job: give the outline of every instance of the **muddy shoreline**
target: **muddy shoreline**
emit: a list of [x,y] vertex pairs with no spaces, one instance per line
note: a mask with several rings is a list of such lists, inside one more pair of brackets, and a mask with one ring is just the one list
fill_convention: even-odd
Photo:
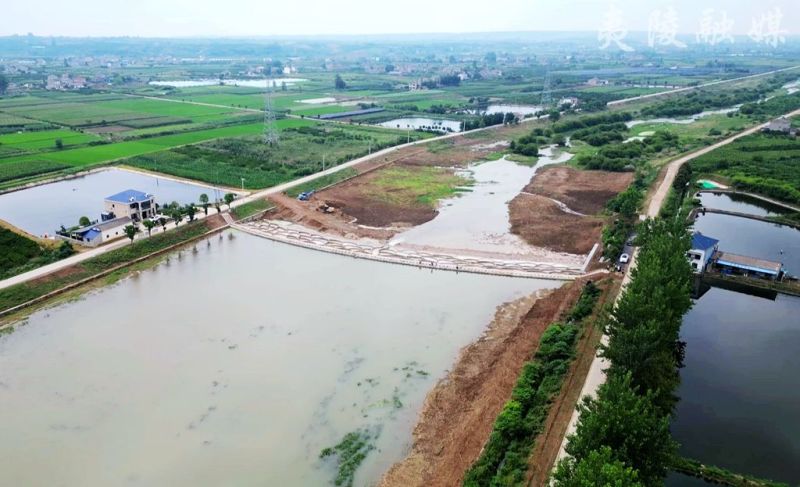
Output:
[[447,486],[460,485],[466,471],[479,455],[491,431],[495,419],[510,396],[523,364],[530,359],[539,344],[539,340],[545,329],[577,300],[582,287],[580,282],[574,282],[551,291],[540,292],[500,306],[497,310],[494,319],[483,336],[462,350],[452,370],[428,393],[413,433],[413,444],[405,459],[391,467],[378,484],[382,487]]

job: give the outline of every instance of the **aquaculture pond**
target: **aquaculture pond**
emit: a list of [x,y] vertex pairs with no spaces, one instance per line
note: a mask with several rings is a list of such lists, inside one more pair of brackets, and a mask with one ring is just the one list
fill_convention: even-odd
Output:
[[163,204],[175,201],[184,204],[198,201],[201,194],[206,193],[212,201],[216,198],[221,198],[225,193],[210,187],[121,169],[113,168],[78,177],[33,187],[0,195],[0,218],[34,235],[40,236],[51,235],[62,225],[68,227],[77,225],[80,217],[85,216],[96,221],[104,210],[104,198],[128,189],[133,189],[153,194],[158,204]]
[[309,80],[301,78],[273,78],[271,79],[222,79],[178,80],[150,81],[149,84],[155,86],[167,86],[179,88],[223,85],[236,86],[258,88],[265,88],[269,82],[272,86],[280,86],[283,82],[288,86]]
[[685,366],[681,371],[680,401],[672,425],[673,435],[680,444],[683,455],[736,472],[787,482],[794,486],[800,483],[800,358],[800,298],[782,295],[773,300],[711,287],[695,304],[684,320],[680,338],[686,342]]
[[[686,342],[685,367],[681,369],[680,401],[672,425],[673,435],[680,444],[683,455],[737,472],[795,484],[800,483],[800,357],[800,298],[780,294],[764,297],[712,287],[699,298],[682,322],[681,339]],[[755,257],[782,260],[789,269],[800,269],[800,231],[759,221],[726,215],[706,214],[695,223],[695,228],[720,240],[720,249]],[[667,482],[667,486],[703,485],[702,482],[674,476]],[[740,211],[752,213],[759,209],[741,206]]]
[[[800,230],[787,226],[729,215],[708,213],[699,217],[694,224],[694,229],[708,236],[719,240],[719,250],[780,262],[784,264],[787,273],[794,275],[800,274]],[[743,208],[743,212],[756,212],[757,207],[751,209]]]
[[390,465],[402,458],[411,441],[411,432],[426,393],[454,362],[460,349],[480,336],[500,304],[551,286],[554,282],[440,272],[373,262],[302,249],[232,231],[196,244],[155,267],[73,302],[37,312],[15,331],[0,338],[0,454],[5,461],[0,473],[0,485],[330,486],[336,474],[334,458],[319,459],[321,449],[337,444],[348,432],[366,431],[373,446],[355,479],[356,486],[373,485]]
[[383,127],[400,129],[423,130],[429,130],[443,132],[461,132],[461,122],[451,120],[437,119],[421,117],[411,117],[409,118],[399,118],[379,123],[378,125]]
[[730,193],[720,193],[716,194],[708,192],[704,192],[697,195],[703,207],[754,215],[757,216],[776,216],[789,213],[787,209],[775,204],[745,195]]

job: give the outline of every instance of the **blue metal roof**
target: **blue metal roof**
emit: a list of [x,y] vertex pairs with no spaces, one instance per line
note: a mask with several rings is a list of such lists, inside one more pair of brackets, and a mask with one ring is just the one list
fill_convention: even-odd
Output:
[[129,189],[107,197],[106,200],[114,201],[120,203],[143,202],[148,200],[153,196],[146,193],[131,189]]
[[96,238],[101,235],[101,232],[97,229],[94,228],[87,231],[82,235],[85,239],[90,241],[95,239]]
[[699,232],[695,232],[692,237],[692,249],[704,250],[712,248],[719,243],[719,240],[709,237],[705,236]]

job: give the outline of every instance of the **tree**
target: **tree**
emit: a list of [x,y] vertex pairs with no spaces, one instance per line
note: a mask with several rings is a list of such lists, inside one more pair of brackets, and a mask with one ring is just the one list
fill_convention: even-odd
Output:
[[55,138],[55,147],[60,150],[61,148],[62,150],[64,146],[63,141],[61,138],[57,138],[56,140]]
[[490,51],[486,53],[484,57],[485,61],[489,64],[495,64],[497,60],[497,56],[495,52]]
[[140,231],[138,227],[132,224],[131,225],[127,225],[123,228],[124,232],[129,239],[130,239],[132,243],[134,239],[136,234]]
[[336,74],[335,79],[335,88],[338,90],[342,90],[346,88],[347,86],[346,82],[343,80],[339,74]]
[[551,122],[557,122],[561,117],[561,113],[557,110],[553,110],[549,112],[548,117]]
[[384,69],[386,73],[389,73],[394,71],[395,70],[395,66],[392,64],[386,64]]
[[662,485],[672,458],[677,452],[677,445],[671,436],[669,428],[670,416],[662,414],[653,404],[651,392],[640,394],[631,384],[630,374],[620,376],[612,376],[598,391],[597,398],[586,397],[579,406],[580,417],[575,434],[571,436],[566,451],[579,463],[585,460],[590,461],[592,452],[607,448],[613,453],[613,459],[637,470],[642,484],[648,486]]
[[164,217],[159,217],[158,222],[161,227],[162,227],[162,231],[166,231],[167,221],[168,220]]
[[156,226],[156,224],[153,220],[149,219],[145,219],[142,221],[142,225],[146,228],[148,235],[149,236],[151,236],[152,229]]
[[177,227],[183,219],[183,212],[179,209],[177,209],[172,212],[170,216],[172,217],[175,223],[176,228]]
[[0,95],[4,95],[6,92],[8,88],[9,83],[7,78],[4,74],[0,74]]
[[190,222],[194,221],[197,210],[196,206],[192,203],[188,204],[184,207],[184,212],[188,217]]
[[199,197],[199,202],[200,202],[206,216],[208,215],[209,199],[208,195],[204,193],[202,193]]
[[224,200],[225,204],[228,206],[229,210],[231,206],[231,203],[235,200],[236,196],[234,193],[226,193],[224,196]]
[[86,216],[81,216],[79,220],[79,224],[81,227],[85,227],[90,225],[91,224],[91,220]]
[[638,479],[638,472],[618,460],[614,460],[612,450],[608,447],[603,447],[599,450],[593,450],[586,457],[578,461],[571,457],[567,457],[558,464],[553,476],[554,482],[553,487],[644,487]]

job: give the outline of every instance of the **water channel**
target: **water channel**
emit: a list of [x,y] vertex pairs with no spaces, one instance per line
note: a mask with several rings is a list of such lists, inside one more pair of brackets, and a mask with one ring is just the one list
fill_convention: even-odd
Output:
[[347,433],[364,427],[377,436],[375,447],[358,473],[356,486],[371,485],[393,463],[402,458],[410,443],[412,427],[427,391],[452,365],[460,348],[478,338],[492,318],[497,305],[554,285],[554,282],[439,272],[373,262],[302,249],[230,231],[223,238],[213,237],[155,267],[76,301],[34,313],[24,326],[0,338],[0,455],[4,460],[0,485],[330,486],[335,473],[331,462],[317,459],[322,448],[335,444]]
[[[780,294],[773,300],[713,287],[698,300],[684,319],[681,334],[686,344],[685,366],[681,371],[680,400],[672,427],[673,435],[681,445],[681,454],[728,470],[795,484],[800,483],[800,373],[800,354],[800,298]],[[721,249],[761,258],[783,260],[790,271],[800,269],[800,231],[763,222],[723,215],[707,214],[696,222],[695,229],[719,239]],[[708,485],[701,481],[673,474],[667,481],[668,486]],[[765,208],[737,201],[737,211],[757,214]]]
[[504,158],[498,160],[471,164],[464,173],[475,183],[465,193],[442,201],[437,217],[426,223],[419,225],[397,235],[392,242],[442,249],[479,251],[494,254],[525,255],[531,248],[519,237],[510,232],[508,203],[521,192],[530,181],[538,169],[547,165],[567,162],[573,155],[550,146],[540,150],[540,156],[535,166],[525,166]]
[[86,216],[93,220],[97,220],[104,209],[104,198],[128,189],[134,189],[155,195],[157,204],[164,204],[176,201],[181,204],[198,202],[200,194],[206,193],[211,201],[225,193],[213,188],[196,184],[114,168],[79,177],[33,187],[0,195],[0,218],[36,236],[51,235],[62,225],[69,227],[77,224],[80,216]]

